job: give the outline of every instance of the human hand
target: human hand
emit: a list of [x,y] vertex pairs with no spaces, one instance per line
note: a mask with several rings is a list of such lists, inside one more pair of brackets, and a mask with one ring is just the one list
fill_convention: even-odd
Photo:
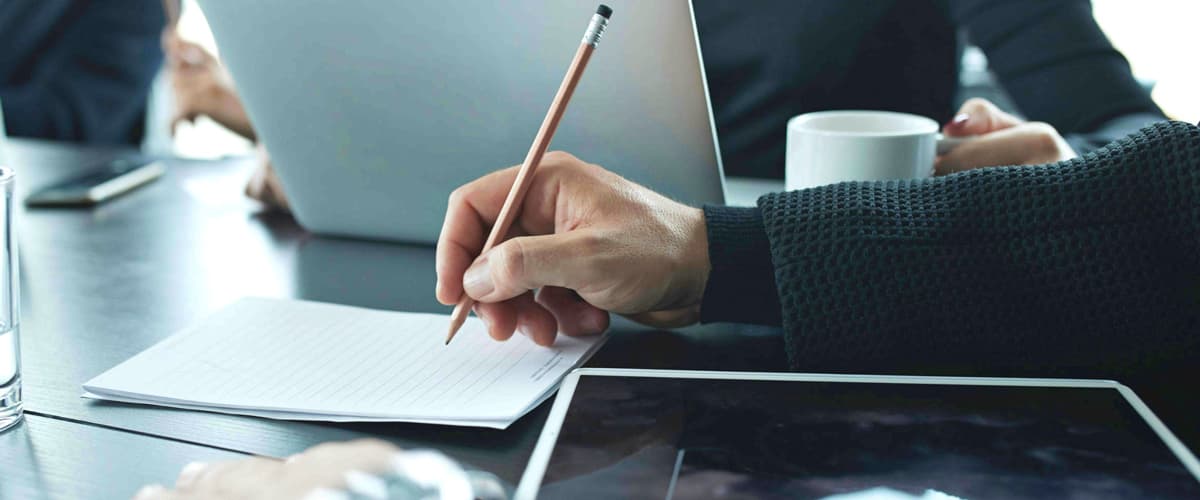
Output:
[[261,144],[258,148],[258,164],[245,188],[245,194],[249,197],[259,201],[268,207],[285,211],[290,211],[290,206],[283,187],[274,171],[269,155]]
[[158,485],[147,486],[137,493],[136,500],[251,499],[290,499],[301,498],[319,488],[337,490],[345,487],[346,473],[352,471],[375,474],[388,470],[392,459],[399,450],[391,444],[376,440],[359,440],[342,443],[329,443],[318,445],[284,461],[259,457],[211,464],[191,463],[182,470],[172,491]]
[[214,56],[198,45],[181,39],[172,27],[163,31],[162,44],[170,74],[175,101],[175,113],[171,122],[172,131],[181,122],[193,122],[198,116],[208,116],[223,126],[248,139],[254,140],[256,135],[231,80]]
[[446,306],[457,303],[464,292],[478,301],[475,311],[487,324],[490,336],[505,341],[518,329],[540,345],[552,345],[557,331],[570,335],[598,334],[608,327],[610,312],[624,314],[639,322],[662,327],[679,326],[695,322],[709,271],[706,230],[703,211],[673,201],[617,175],[560,151],[545,154],[507,240],[476,259],[517,175],[518,166],[498,171],[458,188],[450,197],[447,213],[437,247],[437,299]]
[[952,151],[937,158],[934,171],[940,175],[987,166],[1042,164],[1075,158],[1076,154],[1054,127],[1043,122],[1027,122],[1001,110],[987,100],[974,98],[964,102],[954,120],[944,126],[942,133],[948,137],[979,136],[960,145]]

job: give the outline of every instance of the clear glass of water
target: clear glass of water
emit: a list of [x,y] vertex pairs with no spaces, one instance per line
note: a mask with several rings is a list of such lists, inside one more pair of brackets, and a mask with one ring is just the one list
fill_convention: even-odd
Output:
[[22,414],[21,384],[19,352],[19,300],[17,270],[17,245],[13,220],[13,198],[14,174],[11,169],[0,165],[0,188],[3,192],[3,198],[0,204],[0,432],[20,422]]

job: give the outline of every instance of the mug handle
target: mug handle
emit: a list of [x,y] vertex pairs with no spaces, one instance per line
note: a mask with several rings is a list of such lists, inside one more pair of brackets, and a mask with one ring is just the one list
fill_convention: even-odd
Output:
[[978,135],[958,137],[947,137],[938,132],[936,140],[936,154],[939,156],[947,154],[963,144],[974,140],[979,136]]

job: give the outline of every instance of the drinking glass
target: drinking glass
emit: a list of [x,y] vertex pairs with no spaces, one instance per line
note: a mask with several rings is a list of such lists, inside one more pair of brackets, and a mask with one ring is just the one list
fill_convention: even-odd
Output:
[[12,169],[0,164],[0,189],[3,193],[3,198],[0,202],[0,431],[11,427],[21,420],[22,412],[21,386],[19,348],[19,301],[17,271],[17,246],[13,222],[13,198],[14,176]]

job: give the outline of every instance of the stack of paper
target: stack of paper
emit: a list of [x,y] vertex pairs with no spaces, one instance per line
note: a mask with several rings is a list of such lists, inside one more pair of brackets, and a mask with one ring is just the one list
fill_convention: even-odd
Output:
[[311,302],[251,298],[238,301],[198,324],[172,336],[84,384],[85,397],[281,419],[336,421],[396,421],[505,428],[551,395],[567,371],[583,363],[599,345],[602,337],[573,338],[560,335],[552,348],[539,347],[519,334],[506,342],[492,341],[480,319],[470,318],[449,346],[443,344],[449,316],[382,311]]

